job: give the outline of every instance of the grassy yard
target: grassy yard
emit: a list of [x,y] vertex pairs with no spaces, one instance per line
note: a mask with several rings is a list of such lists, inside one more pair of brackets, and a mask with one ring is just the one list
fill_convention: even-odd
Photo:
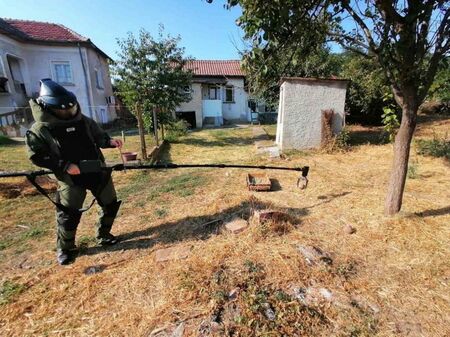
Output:
[[[83,216],[77,235],[80,255],[74,264],[64,267],[55,265],[54,214],[50,203],[40,195],[9,199],[0,196],[0,336],[151,336],[165,336],[158,329],[169,331],[182,324],[186,336],[444,336],[450,335],[449,298],[450,264],[450,224],[449,163],[447,159],[418,155],[413,145],[411,164],[415,168],[407,180],[402,213],[392,218],[383,217],[383,204],[392,155],[392,145],[379,142],[379,128],[350,127],[351,148],[346,152],[326,153],[319,151],[289,152],[286,158],[274,161],[257,153],[251,127],[195,131],[166,148],[161,160],[178,163],[229,163],[310,166],[310,186],[302,191],[295,187],[297,177],[294,172],[268,171],[278,188],[272,192],[249,192],[244,184],[247,171],[228,169],[188,169],[113,173],[119,197],[125,201],[112,231],[124,240],[112,248],[96,248],[93,238],[96,213],[93,209]],[[0,170],[30,169],[22,143],[0,145]],[[435,135],[444,136],[450,127],[450,120],[423,118],[418,128],[417,138],[432,139]],[[298,244],[316,246],[328,254],[332,262],[310,266],[298,251]],[[155,250],[168,247],[190,247],[190,253],[187,259],[159,263],[155,261]],[[271,209],[286,212],[290,219],[261,226],[252,215],[257,209]],[[237,216],[249,219],[250,227],[240,234],[230,234],[222,223]],[[315,289],[329,296],[316,303],[298,301],[307,294],[297,289]],[[129,136],[124,150],[135,151],[139,149],[138,136]],[[108,161],[119,161],[118,150],[104,150]],[[352,225],[357,233],[347,234],[343,228]],[[266,131],[274,138],[275,126],[267,126]],[[18,185],[22,182],[16,179],[0,182]],[[89,274],[93,266],[100,272]]]

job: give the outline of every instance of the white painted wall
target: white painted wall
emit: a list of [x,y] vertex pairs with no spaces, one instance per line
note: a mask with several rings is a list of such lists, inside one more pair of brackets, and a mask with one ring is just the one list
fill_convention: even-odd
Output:
[[188,102],[183,103],[175,110],[179,112],[185,111],[186,112],[191,111],[195,111],[196,121],[196,128],[201,128],[203,124],[202,100],[202,87],[201,83],[192,83],[191,88],[191,95],[192,99]]
[[319,147],[321,143],[322,124],[321,122],[322,110],[333,109],[335,113],[332,123],[333,133],[337,134],[341,131],[345,123],[345,114],[344,110],[346,93],[347,82],[335,80],[288,79],[281,85],[280,92],[280,98],[276,142],[281,149],[302,149]]
[[[107,115],[106,118],[108,122],[117,118],[117,115],[113,104],[107,104],[106,97],[113,95],[113,91],[109,71],[109,67],[106,59],[92,49],[83,48],[85,53],[87,53],[87,62],[88,76],[92,94],[91,98],[92,104],[92,112],[98,122],[105,123],[105,111]],[[96,69],[101,75],[103,87],[97,85],[96,75],[95,73]]]
[[[86,84],[79,49],[75,46],[52,46],[25,44],[14,40],[4,35],[0,34],[0,73],[4,73],[9,80],[8,83],[9,94],[0,94],[0,114],[13,111],[15,90],[11,82],[11,76],[6,57],[9,54],[22,60],[22,66],[23,76],[27,94],[30,97],[35,97],[39,91],[39,81],[43,78],[50,78],[55,79],[53,72],[52,62],[59,61],[69,62],[72,69],[73,81],[73,85],[65,85],[66,89],[73,92],[77,97],[77,99],[80,104],[83,114],[95,118],[95,114],[91,116],[89,108],[91,104],[95,113],[95,107],[106,108],[107,112],[106,118],[102,120],[95,119],[102,122],[115,120],[116,116],[114,107],[108,106],[105,97],[112,95],[112,88],[106,59],[90,48],[81,47],[84,62],[87,68],[89,91],[86,90]],[[104,90],[98,90],[95,85],[95,77],[93,77],[95,67],[102,68],[103,74]]]
[[[246,121],[246,122],[250,121],[250,116],[248,106],[248,95],[244,89],[244,78],[229,78],[226,85],[232,85],[234,88],[234,103],[223,103],[222,106],[223,118],[227,120],[233,120]],[[222,91],[222,97],[225,97],[225,86],[223,86]]]

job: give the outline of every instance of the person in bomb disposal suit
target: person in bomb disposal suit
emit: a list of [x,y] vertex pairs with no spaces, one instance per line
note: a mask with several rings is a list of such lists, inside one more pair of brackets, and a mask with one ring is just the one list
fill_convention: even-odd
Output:
[[80,107],[74,94],[50,79],[42,79],[41,83],[39,97],[30,101],[32,112],[35,122],[26,134],[26,142],[30,159],[35,165],[52,170],[58,181],[58,188],[56,197],[57,243],[57,260],[59,264],[64,265],[73,261],[76,255],[75,237],[77,228],[81,218],[83,204],[88,190],[92,193],[101,208],[97,225],[97,239],[100,245],[112,245],[118,242],[117,238],[111,234],[111,229],[121,203],[117,198],[110,171],[98,169],[82,169],[91,166],[99,168],[106,165],[100,148],[107,148],[122,147],[122,140],[113,139],[92,120],[81,113]]

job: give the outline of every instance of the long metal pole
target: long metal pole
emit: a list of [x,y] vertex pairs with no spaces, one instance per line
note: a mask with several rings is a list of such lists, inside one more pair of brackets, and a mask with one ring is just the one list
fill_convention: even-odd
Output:
[[[302,176],[307,177],[309,170],[309,166],[299,167],[287,167],[256,165],[221,164],[176,164],[170,163],[168,164],[140,165],[128,165],[118,164],[113,166],[102,168],[105,170],[119,171],[126,170],[137,170],[141,169],[145,170],[156,169],[167,169],[190,168],[227,168],[250,169],[276,170],[293,171],[302,172]],[[30,176],[39,176],[51,174],[54,172],[47,170],[42,170],[38,171],[29,171],[7,172],[0,172],[0,178]]]

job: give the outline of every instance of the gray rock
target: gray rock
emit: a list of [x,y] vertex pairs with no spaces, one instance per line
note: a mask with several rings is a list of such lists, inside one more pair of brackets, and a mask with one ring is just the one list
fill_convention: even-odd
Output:
[[173,332],[172,331],[171,337],[183,337],[184,333],[185,325],[184,321],[182,324],[181,322]]
[[351,307],[350,303],[350,299],[345,295],[334,292],[326,288],[322,287],[292,287],[291,292],[292,296],[296,298],[298,301],[307,306],[318,306],[324,303],[328,303],[344,309],[347,309]]
[[328,265],[332,265],[332,259],[327,253],[323,252],[320,248],[313,246],[309,246],[297,245],[297,247],[298,251],[302,254],[306,261],[309,265],[316,265],[320,263]]
[[352,234],[356,233],[356,228],[355,228],[349,224],[346,224],[343,228],[344,233],[348,234]]

